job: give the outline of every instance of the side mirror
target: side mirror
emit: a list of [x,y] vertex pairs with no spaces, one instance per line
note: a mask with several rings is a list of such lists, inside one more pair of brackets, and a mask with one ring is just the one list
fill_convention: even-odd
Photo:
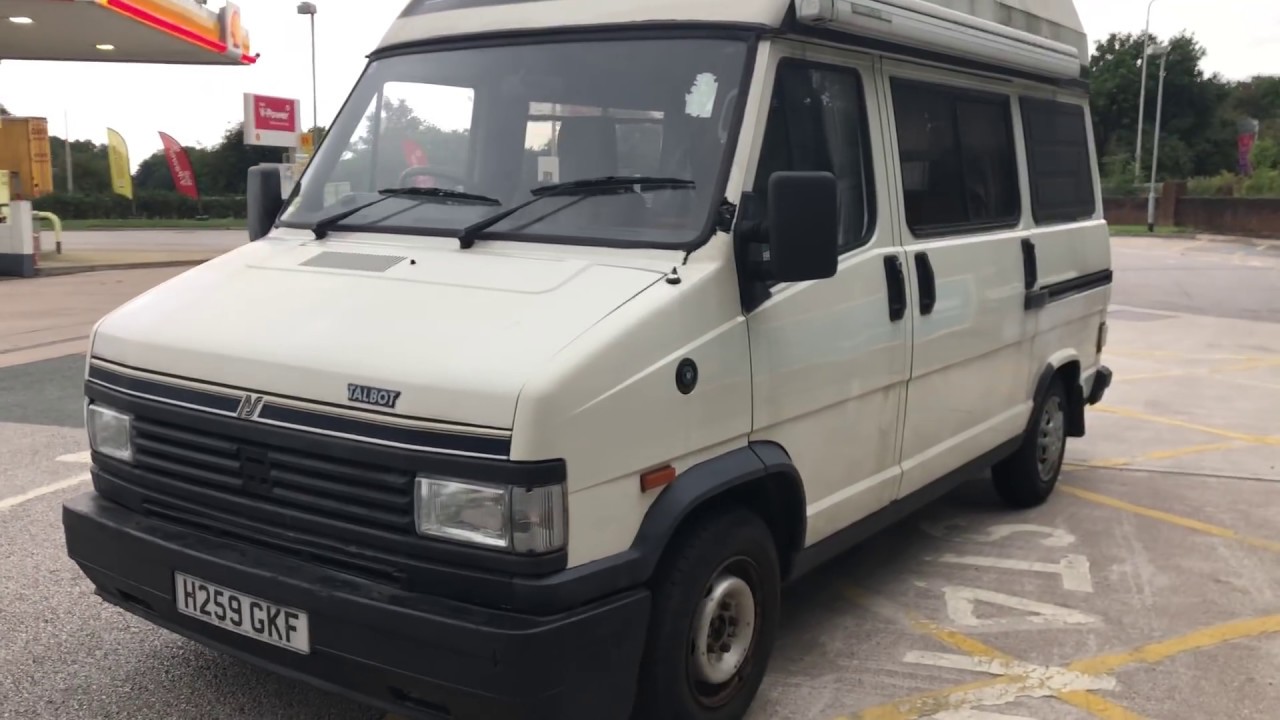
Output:
[[767,226],[769,253],[768,270],[771,278],[780,282],[797,282],[829,278],[835,275],[838,263],[839,223],[839,204],[837,179],[830,172],[776,172],[768,180]]
[[247,223],[250,241],[255,241],[267,235],[276,222],[284,203],[281,193],[281,181],[279,169],[273,165],[251,167],[248,172],[247,187]]

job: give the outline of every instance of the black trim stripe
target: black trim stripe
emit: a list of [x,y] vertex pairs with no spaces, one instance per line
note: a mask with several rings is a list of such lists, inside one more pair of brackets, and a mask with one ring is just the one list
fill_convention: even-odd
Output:
[[495,457],[509,457],[512,443],[506,438],[459,434],[378,423],[314,411],[274,403],[267,401],[258,416],[259,421],[292,427],[366,438],[399,445]]
[[[268,396],[255,420],[264,423],[313,432],[342,435],[369,441],[424,450],[503,458],[510,457],[511,441],[506,437],[495,437],[410,427],[301,408],[274,401]],[[97,365],[91,365],[87,379],[91,383],[130,394],[226,415],[235,416],[245,395],[250,393],[225,394],[126,375]]]
[[139,378],[124,374],[93,364],[89,369],[88,380],[125,392],[192,407],[201,408],[224,414],[236,414],[244,394],[219,393]]
[[1030,310],[1042,308],[1049,304],[1109,286],[1113,283],[1113,271],[1109,269],[1092,273],[1045,286],[1038,290],[1027,292],[1025,303],[1025,309]]

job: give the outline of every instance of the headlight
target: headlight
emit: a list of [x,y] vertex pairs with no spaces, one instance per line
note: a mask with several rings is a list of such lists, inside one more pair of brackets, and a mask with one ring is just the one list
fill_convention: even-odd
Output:
[[416,518],[418,534],[492,548],[509,550],[523,554],[540,554],[562,549],[565,545],[567,528],[564,489],[562,485],[533,488],[503,487],[423,476],[416,480]]
[[86,411],[87,428],[91,447],[94,451],[111,458],[131,463],[134,457],[132,445],[131,416],[102,405],[90,404]]

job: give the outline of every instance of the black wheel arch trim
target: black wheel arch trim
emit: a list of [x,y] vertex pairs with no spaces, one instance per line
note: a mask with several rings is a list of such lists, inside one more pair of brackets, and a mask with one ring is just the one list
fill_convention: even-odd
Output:
[[[653,575],[671,540],[679,530],[683,522],[701,508],[732,491],[756,480],[772,476],[782,477],[793,484],[801,499],[799,517],[788,518],[789,550],[793,554],[802,547],[806,529],[806,521],[803,483],[790,457],[780,445],[770,442],[754,442],[698,464],[685,471],[659,495],[646,513],[631,548],[639,555],[644,581]],[[790,562],[780,553],[780,558],[785,568]]]
[[[1083,437],[1085,433],[1085,410],[1086,400],[1080,382],[1080,372],[1079,361],[1073,359],[1060,365],[1046,364],[1038,377],[1033,396],[1034,408],[1038,410],[1040,400],[1045,397],[1054,378],[1061,374],[1063,370],[1074,364],[1075,377],[1064,383],[1067,395],[1066,428],[1068,437]],[[1027,432],[1031,432],[1038,420],[1034,409],[1028,421]]]

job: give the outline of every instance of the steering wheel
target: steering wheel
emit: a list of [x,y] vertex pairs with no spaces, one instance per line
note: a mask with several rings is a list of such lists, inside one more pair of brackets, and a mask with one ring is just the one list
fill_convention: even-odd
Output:
[[399,180],[399,186],[405,187],[410,179],[422,176],[427,176],[446,181],[449,186],[453,188],[464,188],[466,183],[463,178],[438,171],[426,166],[414,166],[405,169],[401,174]]

